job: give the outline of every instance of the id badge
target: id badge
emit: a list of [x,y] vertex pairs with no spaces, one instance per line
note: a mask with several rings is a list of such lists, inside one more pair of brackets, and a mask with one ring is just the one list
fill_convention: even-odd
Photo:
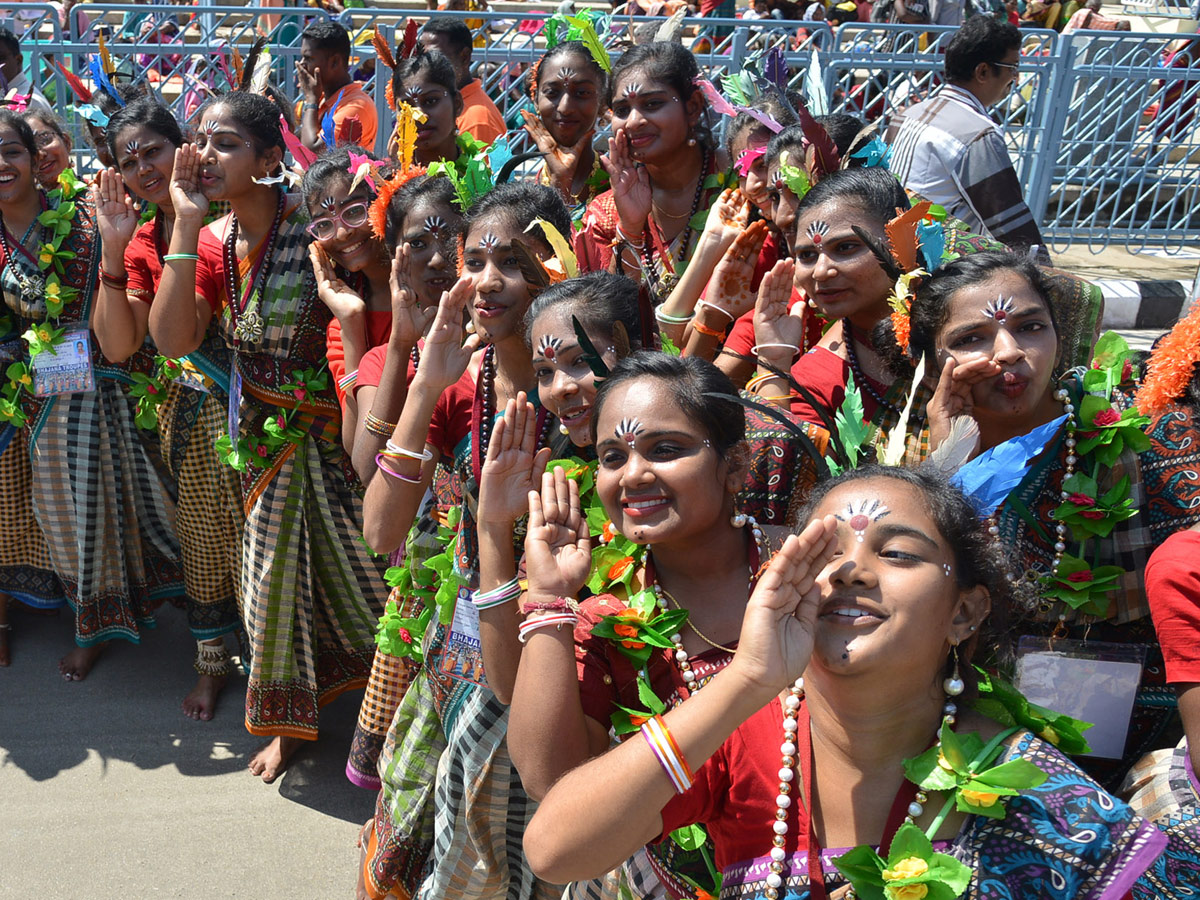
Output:
[[1123,754],[1146,653],[1146,645],[1048,639],[1034,636],[1022,636],[1018,644],[1017,688],[1032,702],[1094,725],[1084,733],[1092,751],[1087,756],[1118,760]]
[[242,380],[235,357],[231,372],[227,412],[227,427],[233,446],[237,446],[239,427],[240,405],[242,390]]
[[486,679],[484,674],[480,635],[479,613],[472,599],[472,592],[464,587],[459,587],[454,614],[447,635],[441,666],[442,671],[454,678],[486,687]]
[[32,359],[32,377],[35,396],[42,397],[95,391],[95,382],[91,354],[90,331],[85,327],[67,328],[62,337],[62,341],[52,348],[48,348]]

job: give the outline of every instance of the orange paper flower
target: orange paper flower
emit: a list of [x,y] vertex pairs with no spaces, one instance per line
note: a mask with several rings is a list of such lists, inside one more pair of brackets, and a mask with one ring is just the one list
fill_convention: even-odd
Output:
[[1183,395],[1193,376],[1196,364],[1200,356],[1200,303],[1196,303],[1186,317],[1177,322],[1169,334],[1162,338],[1149,358],[1146,377],[1136,395],[1135,402],[1140,412],[1148,416],[1160,414],[1176,403]]
[[387,209],[393,195],[405,184],[414,178],[426,174],[426,169],[422,167],[415,167],[398,174],[389,179],[381,180],[378,185],[378,193],[369,210],[369,218],[374,236],[380,240],[384,239],[386,228]]

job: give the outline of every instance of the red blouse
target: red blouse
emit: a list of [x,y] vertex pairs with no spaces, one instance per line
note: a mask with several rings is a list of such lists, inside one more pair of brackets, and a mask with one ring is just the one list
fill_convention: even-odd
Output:
[[128,283],[126,291],[129,297],[148,304],[152,303],[162,275],[162,263],[159,252],[165,252],[166,247],[161,244],[161,223],[157,217],[138,228],[125,250],[124,260]]
[[1151,555],[1144,572],[1146,592],[1165,662],[1167,683],[1200,683],[1200,569],[1196,562],[1200,555],[1200,532],[1182,531],[1171,535]]
[[[346,374],[345,357],[340,321],[334,316],[327,327],[327,355],[329,370],[332,377],[339,403],[345,412],[345,393],[337,383]],[[366,327],[368,350],[386,344],[390,337],[392,318],[390,310],[380,311],[367,310]]]
[[[839,409],[845,397],[845,388],[851,372],[848,362],[826,348],[818,346],[801,356],[790,371],[797,383],[808,390],[831,416]],[[821,419],[809,403],[801,399],[795,399],[790,409],[797,418],[822,426]],[[867,390],[860,390],[866,420],[871,421],[878,409],[878,404]],[[869,384],[882,396],[886,394],[887,387],[866,376]]]

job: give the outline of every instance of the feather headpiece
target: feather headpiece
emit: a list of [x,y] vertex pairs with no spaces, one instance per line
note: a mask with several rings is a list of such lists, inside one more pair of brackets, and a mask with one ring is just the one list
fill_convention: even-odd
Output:
[[56,58],[48,55],[48,60],[67,82],[72,92],[81,103],[89,103],[92,98],[92,91],[88,89],[82,80],[68,69]]
[[[258,87],[265,88],[270,69],[270,58],[263,59],[267,44],[265,37],[259,37],[253,44],[239,75],[238,91],[261,93]],[[237,60],[235,56],[234,63],[236,68]],[[260,64],[262,68],[260,75]]]
[[1135,402],[1142,415],[1153,416],[1159,414],[1176,404],[1184,397],[1187,388],[1194,375],[1197,361],[1200,361],[1200,303],[1196,303],[1188,314],[1177,322],[1170,332],[1158,341],[1148,360],[1146,375],[1135,397]]
[[394,194],[409,181],[426,173],[426,168],[416,167],[400,172],[389,179],[381,179],[377,184],[377,194],[369,209],[369,219],[374,234],[378,239],[383,240],[386,232],[387,209]]

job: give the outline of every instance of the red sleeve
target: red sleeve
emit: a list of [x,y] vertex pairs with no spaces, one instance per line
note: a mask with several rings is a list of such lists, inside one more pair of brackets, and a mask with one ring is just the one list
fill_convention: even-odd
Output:
[[[846,375],[849,370],[848,364],[835,354],[823,347],[817,347],[800,357],[790,372],[797,383],[811,393],[831,416],[840,406],[845,394]],[[813,406],[803,399],[796,399],[792,401],[791,413],[798,418],[816,424],[822,423]]]
[[346,373],[340,321],[334,316],[330,321],[327,327],[327,353],[328,367],[332,378],[339,405],[345,410],[345,393],[338,383]]
[[1200,568],[1195,564],[1200,552],[1200,532],[1184,531],[1172,535],[1153,552],[1145,568],[1145,585],[1153,619],[1164,657],[1167,683],[1200,683]]
[[387,345],[383,344],[367,351],[360,361],[355,389],[365,386],[378,387],[381,381],[387,353]]
[[148,222],[140,227],[133,237],[124,254],[126,273],[128,277],[127,294],[129,298],[150,304],[153,300],[161,278],[162,266],[155,244],[155,222]]
[[201,229],[197,251],[199,258],[196,268],[196,292],[206,300],[215,314],[219,312],[225,299],[223,287],[224,275],[223,248],[209,227]]
[[597,271],[607,271],[613,257],[612,242],[616,234],[616,211],[611,189],[600,195],[589,204],[585,216],[583,228],[576,232],[574,240],[574,247],[581,273]]
[[475,380],[469,368],[458,381],[446,390],[438,400],[433,413],[427,434],[426,443],[439,449],[444,459],[452,459],[459,444],[470,432],[472,408],[475,389]]

